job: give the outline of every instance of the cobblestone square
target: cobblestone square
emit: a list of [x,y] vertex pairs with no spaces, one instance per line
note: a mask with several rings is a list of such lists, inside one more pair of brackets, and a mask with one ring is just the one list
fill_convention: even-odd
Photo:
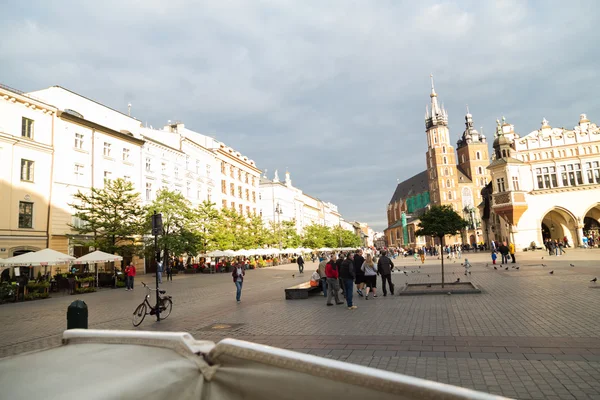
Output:
[[[285,300],[284,288],[306,281],[317,265],[308,263],[302,276],[293,264],[247,272],[241,304],[235,303],[235,288],[228,274],[177,275],[173,281],[162,285],[174,299],[173,312],[167,320],[158,323],[148,316],[138,330],[188,331],[199,339],[219,340],[225,337],[232,337],[485,391],[521,399],[600,399],[600,292],[590,280],[600,274],[600,250],[570,250],[565,256],[555,257],[541,251],[517,253],[518,268],[494,269],[488,253],[465,254],[473,266],[471,275],[466,277],[460,260],[446,260],[446,281],[473,281],[483,293],[465,295],[383,296],[367,301],[355,295],[356,310],[348,310],[346,306],[326,307],[322,295],[311,296],[305,300]],[[66,328],[66,311],[68,304],[79,297],[54,294],[51,299],[0,306],[0,358],[59,345],[61,332]],[[135,306],[141,302],[145,293],[140,282],[154,282],[154,276],[137,276],[135,291],[107,290],[78,296],[88,304],[90,329],[132,329],[131,316]],[[430,256],[422,266],[411,258],[395,259],[394,263],[402,272],[393,273],[393,282],[398,288],[407,283],[423,283],[440,281],[439,260]]]

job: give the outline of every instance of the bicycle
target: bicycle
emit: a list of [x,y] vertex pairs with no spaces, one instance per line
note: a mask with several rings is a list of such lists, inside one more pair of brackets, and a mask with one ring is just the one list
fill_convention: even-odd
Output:
[[[143,321],[146,315],[155,315],[157,310],[149,302],[151,291],[156,291],[157,289],[154,289],[142,282],[142,284],[146,289],[147,292],[143,302],[139,305],[138,305],[133,314],[132,322],[135,327],[139,326]],[[160,304],[159,303],[160,319],[165,319],[169,316],[172,310],[172,296],[166,295],[166,291],[158,289]],[[150,310],[148,313],[148,307]]]

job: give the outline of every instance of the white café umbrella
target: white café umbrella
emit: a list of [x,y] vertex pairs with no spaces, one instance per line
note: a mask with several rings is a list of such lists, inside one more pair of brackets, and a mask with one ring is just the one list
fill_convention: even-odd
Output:
[[45,266],[70,263],[72,261],[76,258],[51,249],[45,249],[36,252],[32,252],[5,259],[0,259],[0,265],[7,266]]
[[98,286],[98,274],[97,263],[122,261],[123,257],[118,255],[115,255],[97,250],[93,252],[80,257],[73,261],[74,264],[86,264],[86,263],[95,265],[96,279],[96,286]]
[[210,257],[223,257],[228,255],[223,251],[219,250],[214,250],[216,251],[212,251],[207,254]]

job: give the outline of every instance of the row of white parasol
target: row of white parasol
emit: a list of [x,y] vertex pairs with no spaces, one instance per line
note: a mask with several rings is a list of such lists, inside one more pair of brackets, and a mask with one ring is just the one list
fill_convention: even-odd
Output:
[[322,252],[345,251],[352,251],[356,249],[350,247],[338,248],[327,248],[325,247],[314,250],[309,248],[288,248],[282,249],[262,248],[247,250],[244,249],[240,250],[223,250],[225,251],[218,250],[210,252],[204,255],[210,257],[240,257],[259,256],[280,255],[284,254],[293,255],[297,255],[311,253],[314,251]]

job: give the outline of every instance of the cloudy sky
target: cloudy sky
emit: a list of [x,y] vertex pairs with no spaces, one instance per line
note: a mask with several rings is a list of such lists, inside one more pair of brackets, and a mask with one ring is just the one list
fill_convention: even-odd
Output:
[[214,136],[254,159],[261,169],[290,171],[294,185],[312,195],[336,204],[347,219],[364,221],[381,230],[387,225],[385,209],[397,182],[425,169],[424,109],[429,100],[429,74],[433,72],[438,94],[448,110],[453,143],[462,134],[466,103],[474,117],[475,125],[492,137],[496,119],[505,116],[521,135],[538,128],[544,116],[552,126],[572,127],[584,111],[593,122],[600,122],[598,27],[594,27],[597,8],[594,1],[506,1],[294,0],[187,1],[183,0],[104,0],[100,2],[29,0],[4,0],[0,6],[1,40],[0,82],[27,92],[58,84],[125,112],[129,101],[133,104],[132,115],[156,127],[170,120],[181,120],[191,129]]

